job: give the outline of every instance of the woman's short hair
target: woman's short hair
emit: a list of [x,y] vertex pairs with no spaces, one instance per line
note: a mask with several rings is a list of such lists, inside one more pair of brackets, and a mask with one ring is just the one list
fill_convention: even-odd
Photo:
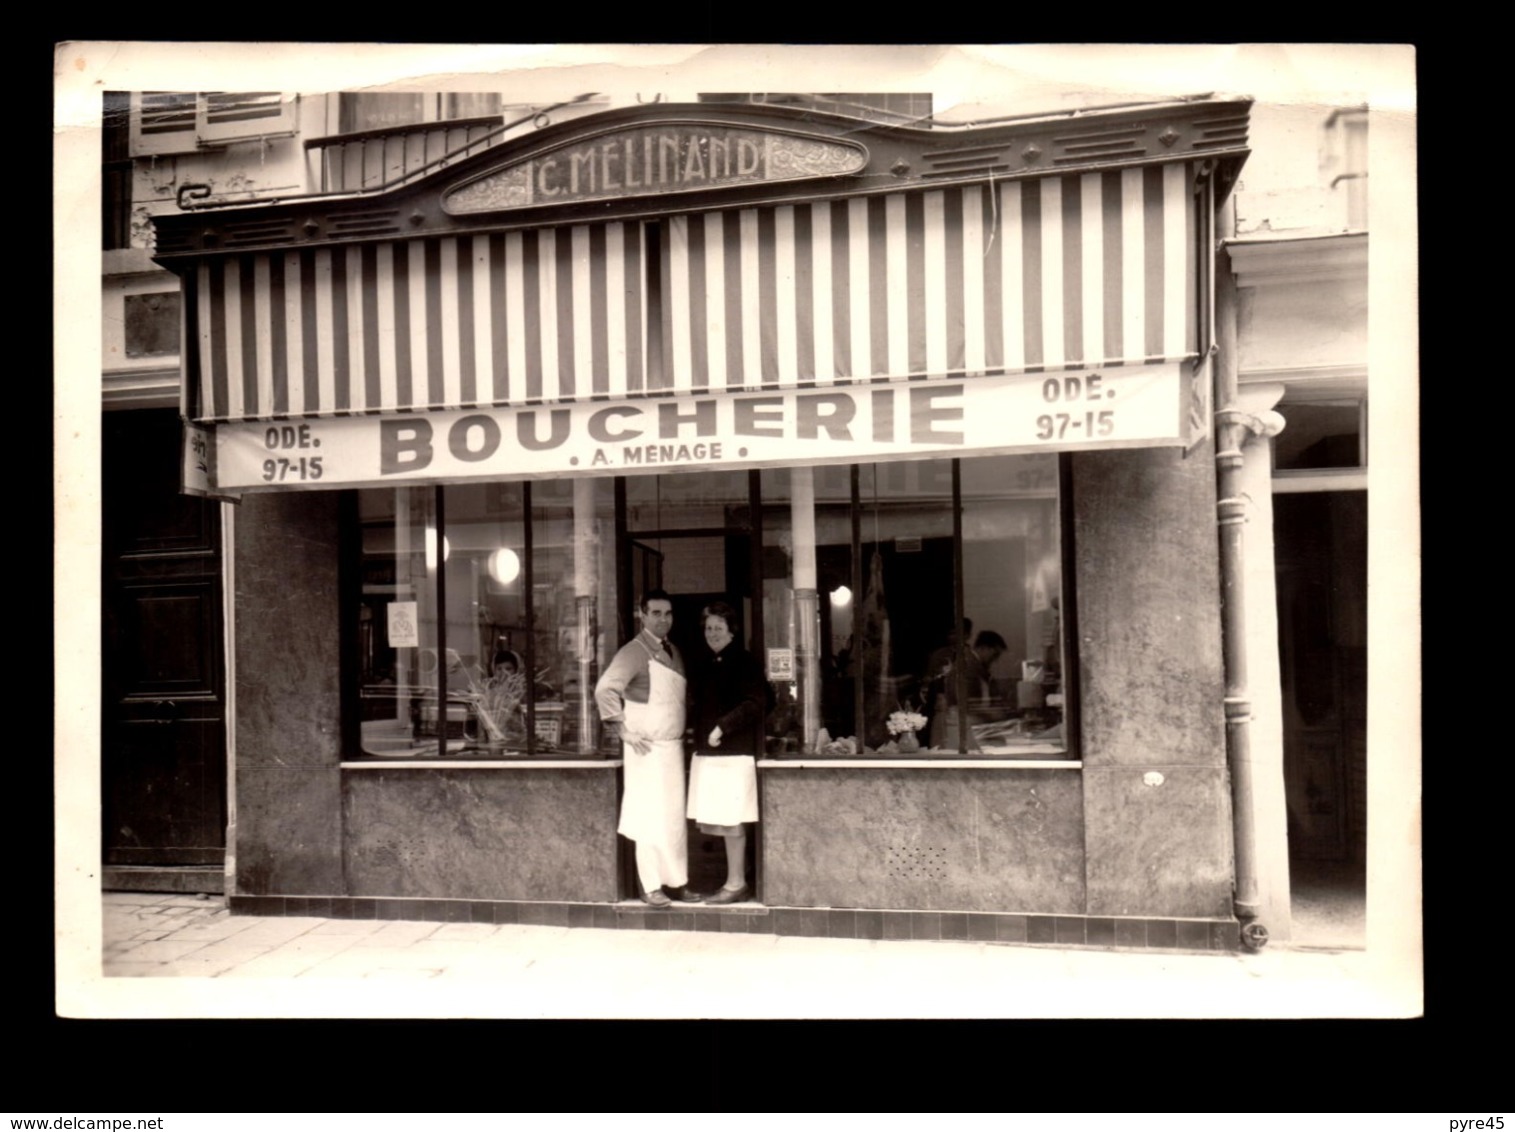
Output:
[[701,612],[701,623],[702,629],[706,619],[713,616],[723,618],[728,628],[734,634],[738,633],[741,627],[738,613],[733,606],[724,601],[715,601],[704,607]]

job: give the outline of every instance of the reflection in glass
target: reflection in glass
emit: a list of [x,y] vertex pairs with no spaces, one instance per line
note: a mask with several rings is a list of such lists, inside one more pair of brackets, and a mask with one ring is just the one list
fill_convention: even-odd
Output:
[[[362,536],[361,595],[359,613],[361,744],[364,753],[384,755],[411,754],[439,744],[437,623],[435,601],[437,538],[434,488],[418,487],[358,493]],[[461,742],[467,712],[448,712],[446,728],[451,739]]]
[[[816,468],[816,531],[817,587],[831,598],[821,602],[822,724],[830,741],[850,740],[868,750],[896,751],[914,742],[938,752],[1048,753],[1062,748],[1061,546],[1055,456],[1031,455],[972,459],[961,461],[961,563],[963,626],[955,627],[954,530],[951,460],[858,466],[855,505],[850,468]],[[764,474],[765,543],[787,545],[786,506],[771,495]],[[895,712],[908,712],[919,733],[891,732],[888,721]],[[968,731],[962,732],[960,706],[966,709]]]

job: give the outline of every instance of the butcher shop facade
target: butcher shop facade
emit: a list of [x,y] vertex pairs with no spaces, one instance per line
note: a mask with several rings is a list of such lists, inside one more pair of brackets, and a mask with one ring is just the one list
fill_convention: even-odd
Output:
[[[181,276],[184,315],[183,474],[186,491],[232,500],[229,896],[234,910],[618,927],[1222,949],[1245,939],[1247,852],[1234,823],[1235,696],[1228,697],[1217,460],[1213,221],[1246,155],[1247,101],[1206,98],[946,129],[902,128],[769,104],[658,104],[591,114],[445,162],[382,192],[312,195],[228,205],[192,198],[156,222],[156,260]],[[738,610],[737,643],[762,663],[768,698],[747,903],[655,910],[640,902],[628,843],[616,833],[623,756],[592,695],[611,657],[638,632],[639,596],[655,588],[672,597],[675,644],[691,659],[703,648],[699,610],[719,600]],[[722,845],[690,829],[691,886],[719,884]]]

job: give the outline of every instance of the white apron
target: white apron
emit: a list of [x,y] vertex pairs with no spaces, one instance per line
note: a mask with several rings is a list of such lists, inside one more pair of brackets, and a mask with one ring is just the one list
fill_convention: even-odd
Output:
[[637,843],[639,852],[650,851],[658,853],[661,873],[665,883],[677,888],[687,875],[687,837],[684,813],[685,795],[683,736],[686,679],[671,667],[652,658],[649,663],[650,695],[647,704],[624,701],[624,727],[635,734],[653,739],[650,750],[644,755],[623,744],[624,791],[618,832]]
[[689,818],[708,825],[730,827],[759,820],[754,756],[717,756],[696,754],[692,760],[687,812]]

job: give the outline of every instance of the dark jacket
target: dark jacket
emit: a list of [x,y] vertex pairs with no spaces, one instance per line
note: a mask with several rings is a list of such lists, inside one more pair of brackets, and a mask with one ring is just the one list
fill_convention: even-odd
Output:
[[[690,674],[690,721],[695,749],[701,755],[761,755],[768,693],[765,674],[758,660],[733,641],[718,654],[703,648]],[[723,730],[720,747],[711,747],[708,742],[710,731],[717,726]]]

